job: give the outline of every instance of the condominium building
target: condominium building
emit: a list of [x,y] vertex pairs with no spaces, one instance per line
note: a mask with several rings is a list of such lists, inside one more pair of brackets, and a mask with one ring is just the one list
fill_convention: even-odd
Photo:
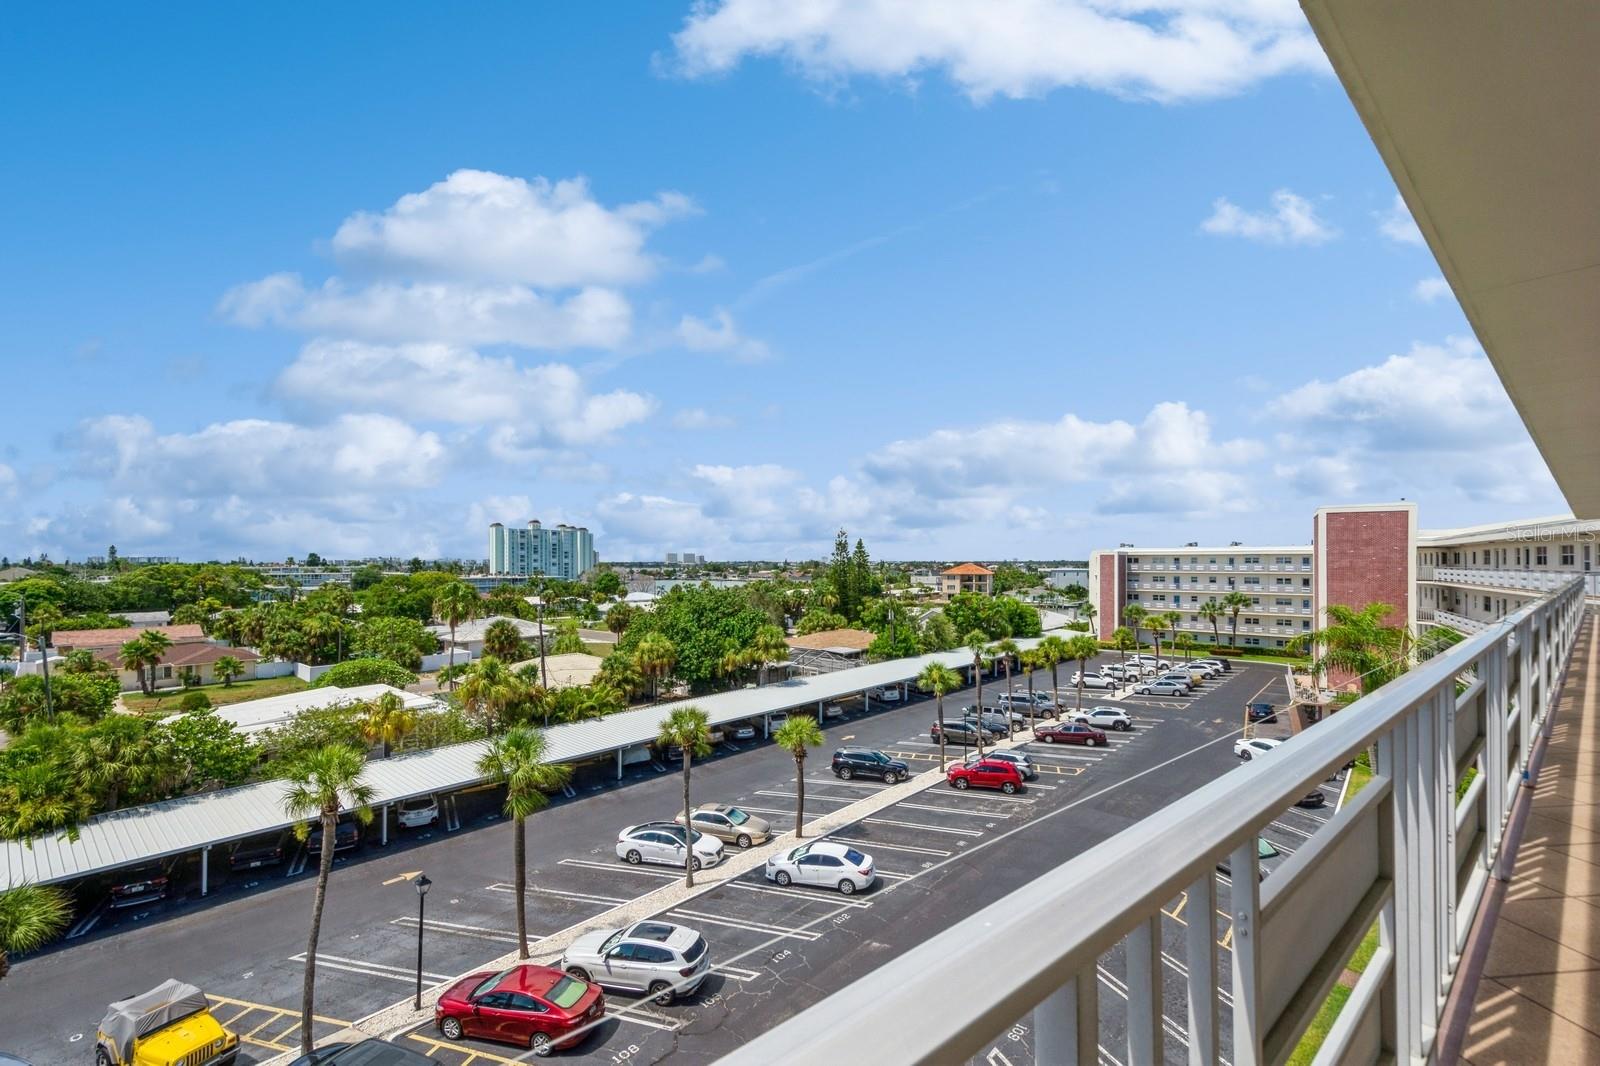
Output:
[[[1206,641],[1236,633],[1240,646],[1284,649],[1292,639],[1316,629],[1326,604],[1362,606],[1370,602],[1390,603],[1397,623],[1414,623],[1415,503],[1321,507],[1313,517],[1313,538],[1310,544],[1209,547],[1192,544],[1176,547],[1127,547],[1092,552],[1087,582],[1099,637],[1106,640],[1124,622],[1126,607],[1137,605],[1149,614],[1177,613],[1176,631]],[[1241,594],[1248,602],[1216,619],[1207,617],[1206,604],[1224,605],[1229,594]]]
[[1442,625],[1470,634],[1516,611],[1581,574],[1585,577],[1587,598],[1592,606],[1600,606],[1600,521],[1579,521],[1568,515],[1454,529],[1425,531],[1418,537],[1417,584],[1419,622]]
[[962,592],[970,592],[982,595],[992,595],[994,571],[977,564],[968,562],[943,570],[940,575],[940,592],[946,596],[953,596]]
[[577,580],[597,564],[592,535],[587,528],[563,524],[547,529],[534,519],[524,528],[509,528],[497,522],[489,526],[488,571],[496,575],[541,575],[568,580]]

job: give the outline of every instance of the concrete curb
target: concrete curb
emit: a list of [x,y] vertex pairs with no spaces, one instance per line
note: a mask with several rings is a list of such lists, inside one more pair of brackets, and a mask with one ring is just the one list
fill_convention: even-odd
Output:
[[[530,943],[530,962],[548,963],[558,958],[575,939],[592,929],[624,926],[681,905],[753,870],[764,866],[768,857],[799,842],[793,831],[771,839],[767,844],[736,853],[720,867],[699,873],[692,890],[677,881]],[[352,1026],[323,1038],[318,1044],[358,1041],[372,1036],[391,1038],[419,1025],[432,1022],[434,1006],[443,991],[468,974],[484,970],[500,970],[520,961],[516,950],[486,961],[423,991],[421,1011],[414,1010],[410,998],[356,1020]],[[944,782],[946,776],[935,766],[896,785],[886,787],[842,808],[807,821],[805,840],[817,839]],[[1007,750],[1032,740],[1025,727],[1014,738],[987,745],[985,750]],[[262,1066],[286,1066],[300,1055],[297,1049],[265,1060]],[[965,757],[968,747],[954,747],[950,763]]]

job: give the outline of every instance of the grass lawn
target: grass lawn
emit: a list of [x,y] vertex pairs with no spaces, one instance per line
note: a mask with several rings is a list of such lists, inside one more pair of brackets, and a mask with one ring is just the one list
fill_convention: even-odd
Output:
[[1374,777],[1367,761],[1367,757],[1364,753],[1355,760],[1354,765],[1349,772],[1349,783],[1345,798],[1347,802],[1355,797],[1359,792]]
[[604,658],[617,648],[615,643],[598,643],[584,642],[584,650],[588,654]]
[[[303,690],[308,687],[307,683],[292,675],[287,677],[237,681],[226,687],[219,684],[205,685],[188,691],[200,691],[208,696],[213,707]],[[150,697],[136,691],[123,694],[123,703],[131,711],[142,713],[176,713],[186,690],[173,690]]]
[[[1340,982],[1331,991],[1288,1061],[1289,1066],[1309,1066],[1352,992],[1352,988]],[[1367,934],[1351,958],[1347,969],[1359,974],[1365,971],[1378,947],[1378,931],[1375,925]]]

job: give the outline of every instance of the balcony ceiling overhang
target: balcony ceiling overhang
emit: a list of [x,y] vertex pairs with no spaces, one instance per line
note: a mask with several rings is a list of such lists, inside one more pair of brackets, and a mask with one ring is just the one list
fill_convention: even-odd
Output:
[[1301,0],[1304,10],[1507,391],[1577,517],[1600,518],[1600,57],[1600,4],[1580,1],[1528,4],[1505,0]]

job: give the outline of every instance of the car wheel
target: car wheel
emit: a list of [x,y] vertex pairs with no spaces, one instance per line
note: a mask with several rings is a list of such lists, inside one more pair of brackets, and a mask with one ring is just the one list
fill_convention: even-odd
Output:
[[780,870],[775,873],[774,880],[780,887],[788,887],[791,883],[791,877],[788,872]]
[[638,850],[634,849],[626,853],[625,859],[629,864],[638,865],[642,863],[642,855]]
[[1118,722],[1114,724],[1114,728],[1120,731],[1127,731],[1130,727],[1130,723],[1126,722]]
[[550,1039],[545,1033],[534,1033],[530,1039],[529,1045],[531,1053],[536,1057],[547,1057],[551,1052]]
[[1052,744],[1055,742],[1053,736],[1047,734],[1043,739],[1044,742],[1048,744]]
[[114,1060],[110,1056],[104,1047],[97,1047],[96,1054],[96,1060],[97,1066],[115,1066]]
[[846,896],[853,895],[857,888],[852,881],[848,879],[842,879],[839,883],[838,887],[841,894]]
[[969,783],[966,778],[958,777],[951,781],[952,786],[963,791],[969,787]]
[[456,1018],[447,1016],[441,1023],[440,1028],[443,1035],[449,1040],[458,1040],[462,1038],[463,1032],[460,1021]]
[[1008,795],[1014,794],[1017,790],[1016,785],[1012,782],[1003,782],[1001,789],[1002,792]]
[[576,979],[587,983],[591,982],[590,973],[581,967],[572,966],[566,969],[566,973]]
[[742,849],[749,849],[752,845],[752,839],[746,834],[740,834],[736,840],[736,845]]
[[1250,761],[1252,757],[1251,753],[1247,750],[1239,752],[1240,758],[1245,761]]
[[655,981],[650,984],[649,993],[654,1003],[663,1006],[670,1005],[674,997],[674,993],[671,985],[664,981]]
[[702,867],[702,861],[696,856],[691,856],[690,861],[691,869],[696,872],[700,871]]
[[853,776],[853,770],[848,767],[843,767],[839,769],[838,774],[839,778],[843,780],[850,780]]

